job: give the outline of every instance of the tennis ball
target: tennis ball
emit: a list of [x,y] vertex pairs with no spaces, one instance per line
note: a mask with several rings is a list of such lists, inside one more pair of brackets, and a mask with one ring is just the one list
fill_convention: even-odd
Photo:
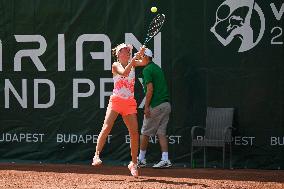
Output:
[[151,7],[151,12],[155,13],[156,11],[157,13],[157,7]]

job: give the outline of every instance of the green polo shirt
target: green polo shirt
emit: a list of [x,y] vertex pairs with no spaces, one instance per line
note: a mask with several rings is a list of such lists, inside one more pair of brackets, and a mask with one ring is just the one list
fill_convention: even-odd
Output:
[[164,74],[161,68],[153,62],[149,62],[147,66],[145,66],[142,73],[143,73],[143,84],[145,95],[147,91],[147,85],[148,83],[152,83],[153,85],[153,95],[151,100],[150,105],[152,108],[157,106],[164,102],[168,102],[169,100],[169,95],[168,91],[167,84]]

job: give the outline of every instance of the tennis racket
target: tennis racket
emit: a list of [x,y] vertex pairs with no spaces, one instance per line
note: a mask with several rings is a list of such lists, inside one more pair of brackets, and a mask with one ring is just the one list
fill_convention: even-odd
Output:
[[159,15],[155,16],[149,26],[148,30],[147,35],[143,44],[143,46],[147,46],[146,45],[154,36],[158,34],[162,27],[164,23],[165,19],[165,15],[163,14],[157,14]]

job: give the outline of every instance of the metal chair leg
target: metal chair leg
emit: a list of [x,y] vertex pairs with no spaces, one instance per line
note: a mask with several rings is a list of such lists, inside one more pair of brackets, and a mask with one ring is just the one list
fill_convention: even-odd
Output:
[[230,141],[230,169],[232,169],[232,146]]
[[191,145],[191,168],[193,168],[193,145]]
[[204,145],[204,168],[206,168],[206,147]]
[[223,146],[223,167],[224,169],[225,159],[225,143]]

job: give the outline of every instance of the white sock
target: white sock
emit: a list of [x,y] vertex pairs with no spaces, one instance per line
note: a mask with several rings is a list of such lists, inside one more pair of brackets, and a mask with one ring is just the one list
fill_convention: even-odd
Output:
[[145,159],[146,151],[147,150],[143,151],[141,149],[139,155],[138,159],[141,160]]
[[162,160],[166,161],[167,159],[168,161],[168,152],[162,152]]

